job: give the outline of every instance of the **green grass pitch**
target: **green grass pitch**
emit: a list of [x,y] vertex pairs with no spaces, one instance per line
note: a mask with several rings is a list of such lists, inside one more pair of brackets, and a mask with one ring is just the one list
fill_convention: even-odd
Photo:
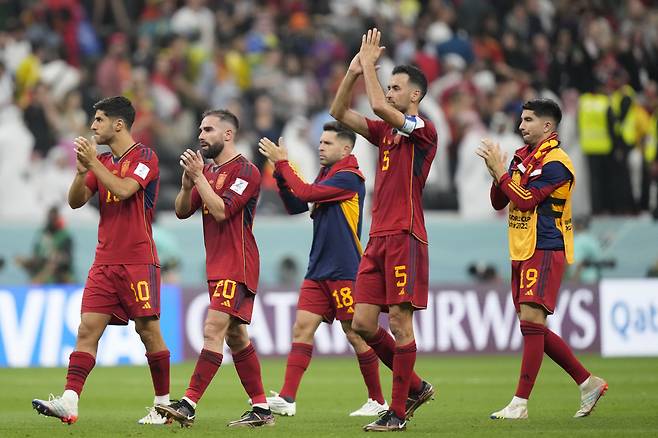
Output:
[[[357,408],[366,400],[366,394],[355,358],[315,358],[305,376],[298,395],[297,417],[277,417],[276,427],[257,430],[226,429],[226,422],[238,418],[247,408],[246,397],[231,363],[221,368],[198,407],[196,423],[188,430],[176,426],[139,426],[136,422],[152,399],[152,389],[147,367],[116,367],[95,369],[88,380],[81,400],[79,421],[71,426],[60,423],[57,419],[37,415],[31,408],[31,398],[46,398],[50,392],[60,394],[65,376],[65,369],[0,369],[0,437],[91,437],[100,436],[123,437],[199,437],[209,435],[283,437],[350,437],[363,435],[361,428],[369,418],[349,418],[348,413]],[[419,356],[415,367],[419,374],[434,384],[438,391],[436,399],[420,408],[408,426],[406,434],[413,436],[566,436],[614,437],[658,436],[658,358],[637,358],[603,359],[597,356],[581,356],[588,369],[608,380],[610,388],[590,417],[582,419],[571,418],[578,408],[579,392],[569,377],[549,359],[545,359],[529,405],[529,419],[522,421],[489,420],[487,414],[504,406],[513,395],[519,368],[520,356],[479,356],[459,357]],[[285,359],[262,360],[265,390],[278,390],[283,382]],[[194,363],[172,366],[172,397],[179,397],[185,389]],[[390,372],[382,366],[381,374],[385,397],[390,398]]]

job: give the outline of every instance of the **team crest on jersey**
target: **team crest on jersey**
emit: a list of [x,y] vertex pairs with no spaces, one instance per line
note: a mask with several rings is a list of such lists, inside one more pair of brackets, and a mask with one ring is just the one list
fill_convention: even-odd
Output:
[[126,161],[122,163],[120,175],[121,177],[125,177],[126,174],[130,165],[130,160],[126,160]]
[[217,176],[217,179],[215,183],[215,189],[218,190],[222,187],[227,175],[226,173],[222,173]]

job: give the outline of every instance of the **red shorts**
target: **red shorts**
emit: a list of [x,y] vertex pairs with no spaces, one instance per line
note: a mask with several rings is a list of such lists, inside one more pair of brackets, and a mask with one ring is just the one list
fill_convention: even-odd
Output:
[[124,265],[100,265],[94,264],[89,271],[84,290],[82,300],[81,313],[87,313],[91,312],[112,315],[111,325],[126,325],[129,319],[152,316],[160,316],[160,268],[155,265],[146,264]]
[[530,259],[522,261],[512,261],[512,296],[517,313],[520,312],[520,303],[534,303],[541,306],[551,315],[554,311],[562,279],[566,265],[564,250],[536,250]]
[[245,284],[228,279],[208,280],[208,290],[210,298],[210,303],[209,308],[221,312],[229,314],[244,323],[249,324],[251,320],[254,302],[255,294],[248,289]]
[[330,324],[336,319],[343,321],[352,320],[354,312],[354,300],[352,296],[352,291],[354,287],[354,280],[315,280],[305,279],[302,284],[298,300],[297,309],[307,311],[322,316],[323,321]]
[[391,305],[410,302],[414,309],[423,309],[427,308],[429,271],[428,250],[427,245],[421,242],[410,234],[397,234],[380,237],[371,237],[368,243],[360,263],[355,288],[355,298],[357,303],[364,303],[381,305],[384,312]]

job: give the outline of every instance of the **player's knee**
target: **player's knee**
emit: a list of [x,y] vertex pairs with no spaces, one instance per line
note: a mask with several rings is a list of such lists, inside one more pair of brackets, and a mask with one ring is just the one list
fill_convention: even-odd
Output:
[[391,332],[396,340],[406,339],[413,338],[413,329],[412,320],[406,317],[406,315],[399,313],[391,313],[389,316],[389,325]]
[[213,344],[218,342],[222,342],[224,337],[227,332],[227,324],[222,321],[210,320],[206,320],[204,324],[203,335],[204,333],[204,341]]
[[135,329],[139,336],[143,344],[147,346],[157,341],[160,337],[159,330],[157,326],[154,327],[150,325],[144,324],[139,324],[135,323]]
[[84,341],[88,340],[91,336],[92,331],[90,326],[87,324],[83,322],[81,322],[78,328],[78,332],[77,335],[78,341]]
[[292,332],[293,342],[303,342],[307,343],[312,342],[314,334],[313,325],[309,324],[299,321],[295,321]]
[[526,321],[539,324],[545,324],[546,320],[546,313],[545,309],[541,306],[534,303],[522,303],[520,307],[521,309],[519,317],[520,321]]
[[91,323],[83,321],[81,321],[78,330],[78,340],[88,340],[92,339],[97,336],[99,331],[100,331],[98,327]]
[[362,319],[358,318],[354,318],[351,325],[351,329],[359,336],[364,339],[369,339],[374,336],[377,330],[377,324],[373,324],[369,321]]
[[227,330],[225,339],[228,346],[232,351],[240,351],[248,346],[250,342],[247,332],[242,330],[238,327],[232,327]]

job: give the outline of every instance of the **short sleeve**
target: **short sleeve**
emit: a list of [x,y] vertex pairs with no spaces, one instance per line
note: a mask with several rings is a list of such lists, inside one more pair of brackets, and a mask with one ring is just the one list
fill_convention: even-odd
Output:
[[387,130],[390,129],[390,125],[383,121],[379,120],[375,120],[366,118],[366,122],[368,127],[368,135],[366,138],[369,142],[378,147],[379,147],[382,139],[385,135]]
[[228,218],[240,212],[250,200],[259,193],[261,180],[261,175],[257,168],[250,163],[246,163],[233,177],[231,181],[227,184],[227,188],[220,195],[225,204],[225,216]]
[[85,180],[85,185],[91,190],[92,194],[97,192],[98,190],[98,184],[97,179],[94,173],[90,171],[86,173]]
[[429,149],[437,146],[438,140],[438,136],[435,128],[433,124],[419,116],[406,116],[405,124],[401,130],[404,133],[419,147],[422,149]]
[[140,152],[138,160],[131,162],[125,176],[134,180],[144,189],[152,181],[159,177],[158,159],[157,156],[153,150],[149,148],[143,148]]

